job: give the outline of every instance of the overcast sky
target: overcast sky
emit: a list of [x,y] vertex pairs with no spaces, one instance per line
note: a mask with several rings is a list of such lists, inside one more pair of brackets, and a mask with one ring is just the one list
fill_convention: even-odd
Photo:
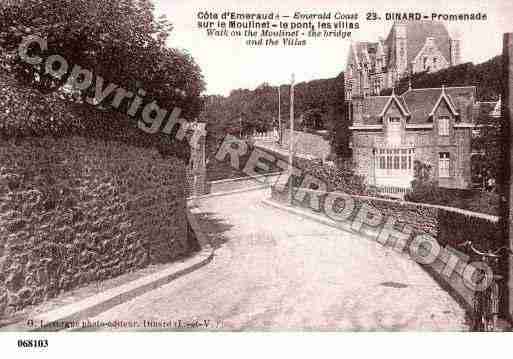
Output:
[[[204,31],[197,28],[197,14],[201,11],[235,11],[278,12],[282,15],[292,15],[296,11],[340,11],[344,13],[358,12],[362,18],[368,10],[375,10],[379,13],[401,11],[442,12],[447,13],[470,12],[482,12],[488,14],[488,20],[479,22],[452,22],[447,24],[450,34],[459,33],[462,44],[462,61],[478,63],[483,62],[502,52],[502,33],[513,32],[513,0],[440,0],[422,1],[430,5],[419,5],[420,0],[399,0],[389,1],[361,0],[355,1],[337,0],[155,0],[157,14],[166,14],[175,27],[168,45],[186,50],[193,56],[202,69],[207,85],[207,94],[218,94],[227,95],[232,89],[243,88],[253,89],[265,81],[274,85],[288,83],[293,71],[298,82],[337,76],[344,69],[350,40],[343,39],[309,39],[307,46],[298,48],[284,47],[269,48],[263,47],[255,48],[247,47],[242,39],[230,38],[216,39],[208,38]],[[353,41],[365,40],[376,41],[379,36],[386,37],[393,22],[383,21],[371,24],[360,18],[360,30],[354,34]]]

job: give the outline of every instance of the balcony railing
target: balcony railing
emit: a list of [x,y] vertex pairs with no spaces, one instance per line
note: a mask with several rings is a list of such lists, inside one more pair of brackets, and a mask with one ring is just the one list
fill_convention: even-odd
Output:
[[403,200],[408,193],[411,193],[412,189],[410,188],[399,187],[391,186],[381,186],[377,185],[379,186],[372,186],[371,188],[376,191],[379,195]]

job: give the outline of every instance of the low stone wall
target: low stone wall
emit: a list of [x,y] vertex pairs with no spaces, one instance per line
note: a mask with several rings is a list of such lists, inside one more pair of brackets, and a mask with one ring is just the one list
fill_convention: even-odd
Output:
[[[330,155],[331,151],[331,145],[329,141],[325,139],[322,135],[311,133],[298,131],[294,131],[294,141],[295,150],[298,154],[307,155],[313,156],[315,158],[322,159],[326,158]],[[290,131],[283,131],[283,136],[282,140],[285,148],[288,148],[290,135]]]
[[93,281],[99,281],[155,263],[170,261],[187,253],[191,244],[187,239],[187,227],[185,193],[185,167],[182,160],[172,157],[163,158],[156,150],[131,146],[121,143],[72,137],[64,139],[43,138],[6,141],[0,144],[0,316],[53,297],[60,293]]
[[[439,231],[444,232],[444,228],[440,228],[440,215],[449,212],[462,216],[472,217],[475,221],[475,225],[479,226],[487,223],[494,226],[499,225],[499,217],[465,210],[456,208],[412,202],[401,201],[374,197],[351,195],[355,202],[355,209],[352,216],[349,220],[353,219],[360,207],[365,204],[378,209],[385,217],[392,217],[396,219],[398,224],[407,224],[413,227],[414,231],[418,233],[426,233],[431,235],[436,238],[440,237]],[[320,208],[323,208],[324,200],[329,193],[301,188],[296,193],[296,198],[302,192],[306,193],[305,198],[300,202],[295,199],[294,204],[298,206],[311,209],[311,199],[315,198],[319,200]],[[272,194],[273,199],[284,203],[288,201],[288,194],[287,190],[281,187],[273,187]],[[475,241],[480,241],[480,238],[476,238]],[[467,238],[467,240],[473,240],[473,238]]]

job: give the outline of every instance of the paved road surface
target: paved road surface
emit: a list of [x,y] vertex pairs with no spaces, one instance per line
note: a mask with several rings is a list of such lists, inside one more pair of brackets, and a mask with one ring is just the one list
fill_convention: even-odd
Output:
[[217,248],[216,255],[212,263],[171,283],[116,307],[96,317],[91,321],[136,321],[141,330],[145,320],[172,323],[175,330],[186,323],[207,323],[210,330],[456,330],[468,330],[464,318],[464,310],[426,273],[415,263],[391,250],[373,242],[261,204],[260,200],[269,195],[267,190],[207,199],[201,205],[203,228],[211,232],[210,237]]

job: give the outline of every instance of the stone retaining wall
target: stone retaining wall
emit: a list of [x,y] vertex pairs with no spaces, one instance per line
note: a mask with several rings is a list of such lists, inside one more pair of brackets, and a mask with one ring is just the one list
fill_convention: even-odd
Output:
[[72,137],[64,139],[43,138],[39,139],[10,140],[0,144],[0,316],[7,315],[28,305],[39,303],[60,293],[95,281],[99,281],[155,263],[170,261],[187,253],[191,244],[187,239],[187,227],[185,193],[185,167],[182,160],[172,157],[163,158],[156,150],[131,146],[121,143]]

